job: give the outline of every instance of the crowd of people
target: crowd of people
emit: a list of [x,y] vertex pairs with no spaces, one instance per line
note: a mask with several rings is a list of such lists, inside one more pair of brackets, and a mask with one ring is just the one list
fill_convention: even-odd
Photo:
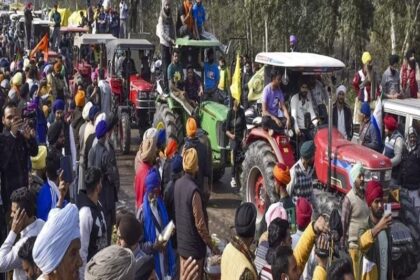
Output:
[[[296,147],[298,159],[291,169],[280,162],[273,167],[274,191],[280,200],[266,210],[263,219],[262,233],[257,241],[257,209],[252,203],[243,203],[236,209],[233,235],[226,246],[210,233],[207,209],[212,181],[210,141],[195,117],[189,117],[185,124],[185,138],[183,143],[163,129],[149,128],[144,134],[134,162],[135,209],[117,209],[120,181],[113,136],[118,117],[111,106],[111,91],[104,69],[92,71],[92,84],[87,87],[81,83],[74,89],[69,89],[66,68],[61,57],[51,63],[42,59],[2,57],[0,61],[0,103],[2,110],[0,149],[1,194],[0,199],[0,272],[5,273],[0,279],[55,279],[171,279],[194,280],[217,275],[223,280],[240,279],[320,279],[392,279],[392,242],[390,232],[391,214],[384,212],[383,187],[380,182],[365,179],[366,171],[359,162],[350,169],[351,189],[342,202],[341,209],[320,210],[313,188],[315,147],[311,128],[323,120],[329,97],[324,82],[316,77],[300,79],[297,92],[293,97],[284,91],[289,79],[278,71],[274,71],[262,94],[262,125],[271,133],[283,133],[285,128],[292,129],[298,139]],[[397,118],[388,114],[384,119],[386,137],[383,142],[372,121],[371,108],[377,98],[415,98],[419,96],[419,72],[414,50],[409,50],[399,72],[399,57],[392,55],[381,80],[374,71],[372,56],[366,52],[362,56],[363,68],[354,75],[353,87],[357,95],[354,114],[346,102],[347,87],[338,85],[332,113],[333,123],[344,139],[353,139],[353,123],[361,123],[359,143],[390,158],[393,167],[391,183],[408,189],[416,210],[420,214],[419,178],[420,168],[417,128],[412,126],[406,136],[400,132]],[[183,96],[191,106],[197,106],[201,100],[221,96],[218,101],[231,107],[226,124],[226,133],[233,153],[232,188],[241,188],[239,180],[246,128],[245,110],[248,106],[248,81],[259,68],[244,57],[242,63],[242,100],[229,98],[230,72],[223,57],[219,58],[210,50],[205,53],[203,84],[190,65],[185,77],[178,50],[171,51],[177,37],[206,38],[205,26],[206,14],[202,1],[184,0],[178,10],[176,25],[172,22],[171,1],[164,0],[158,22],[157,31],[168,89]],[[128,7],[125,0],[120,0],[120,16],[100,5],[93,17],[91,5],[87,18],[82,14],[81,26],[88,26],[98,33],[110,32],[121,37],[126,37]],[[50,17],[54,24],[52,45],[59,49],[61,17],[56,5]],[[297,51],[297,37],[290,36],[291,51]]]

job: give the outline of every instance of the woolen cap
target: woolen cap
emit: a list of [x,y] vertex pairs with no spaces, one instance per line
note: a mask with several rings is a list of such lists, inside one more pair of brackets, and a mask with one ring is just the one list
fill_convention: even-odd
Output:
[[31,159],[32,169],[37,170],[41,170],[45,168],[46,166],[47,148],[47,147],[43,145],[39,145],[41,146],[38,146],[38,153],[35,157],[31,157]]
[[305,159],[309,159],[313,157],[315,149],[314,143],[311,139],[311,141],[307,141],[303,143],[300,149],[300,153],[301,157]]
[[256,229],[256,222],[257,212],[255,207],[252,203],[246,202],[248,203],[244,203],[237,208],[235,215],[235,227],[237,235],[241,237],[247,238],[254,237]]

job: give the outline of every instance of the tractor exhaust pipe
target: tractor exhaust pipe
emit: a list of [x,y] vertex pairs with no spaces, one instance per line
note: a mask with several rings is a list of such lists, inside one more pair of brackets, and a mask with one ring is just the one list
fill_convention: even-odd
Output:
[[331,183],[332,169],[332,162],[331,164],[332,158],[332,109],[332,90],[331,86],[328,86],[327,91],[328,89],[328,151],[327,149],[328,157],[328,175],[327,186],[328,190],[332,189]]

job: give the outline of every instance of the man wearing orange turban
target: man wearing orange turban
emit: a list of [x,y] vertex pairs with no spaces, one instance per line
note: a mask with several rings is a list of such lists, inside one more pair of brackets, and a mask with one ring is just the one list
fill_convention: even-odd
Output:
[[168,183],[171,179],[171,169],[172,161],[173,157],[177,154],[178,148],[177,140],[172,136],[170,136],[165,149],[164,152],[163,162],[162,169],[162,186],[163,186],[165,190]]
[[295,232],[296,228],[296,219],[295,206],[291,197],[288,193],[286,189],[291,179],[289,167],[282,163],[277,163],[273,169],[273,175],[275,179],[275,185],[276,191],[280,197],[279,202],[281,202],[288,215],[291,228],[292,232]]
[[196,150],[198,157],[198,166],[199,164],[198,172],[195,173],[195,177],[197,185],[203,193],[204,205],[206,205],[210,194],[210,182],[212,174],[210,154],[208,147],[204,144],[206,135],[202,131],[198,129],[197,121],[193,117],[189,117],[187,121],[186,126],[186,130],[187,136],[183,150],[193,148]]

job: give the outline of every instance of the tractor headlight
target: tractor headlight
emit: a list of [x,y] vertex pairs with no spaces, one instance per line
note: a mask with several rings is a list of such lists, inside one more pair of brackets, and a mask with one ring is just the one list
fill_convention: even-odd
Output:
[[384,181],[387,182],[385,181],[390,181],[391,179],[392,174],[392,170],[390,169],[391,170],[386,170],[385,172]]
[[380,181],[380,171],[376,171],[366,170],[364,175],[365,179],[365,181],[369,181],[373,180],[376,181]]

